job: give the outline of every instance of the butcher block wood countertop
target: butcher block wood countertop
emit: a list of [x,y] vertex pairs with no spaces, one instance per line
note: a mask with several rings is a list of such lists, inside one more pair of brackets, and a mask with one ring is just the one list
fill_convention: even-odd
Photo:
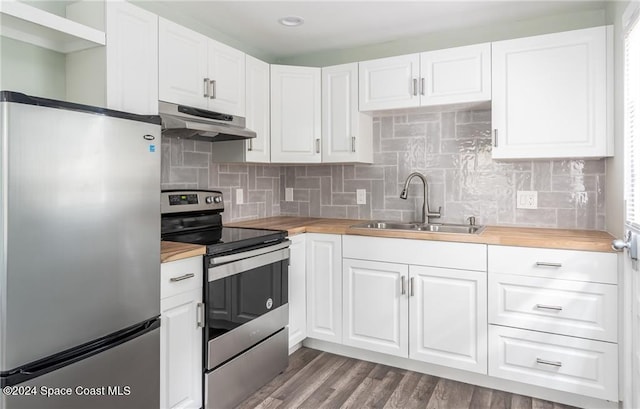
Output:
[[292,235],[308,232],[315,233],[343,234],[395,238],[403,238],[442,241],[474,243],[498,245],[591,251],[612,252],[611,241],[615,238],[608,233],[601,231],[542,228],[509,227],[487,226],[481,234],[463,234],[399,231],[355,228],[350,226],[366,221],[363,220],[279,216],[226,224],[231,227],[241,227],[286,230]]
[[[303,233],[316,233],[360,235],[366,236],[474,243],[499,245],[608,252],[612,251],[610,244],[614,237],[604,231],[539,228],[487,226],[481,234],[463,234],[420,232],[352,228],[352,225],[365,222],[364,220],[319,218],[278,216],[266,218],[225,224],[230,227],[240,227],[282,230],[286,230],[290,236]],[[161,262],[168,262],[205,254],[206,246],[173,242],[161,241]]]

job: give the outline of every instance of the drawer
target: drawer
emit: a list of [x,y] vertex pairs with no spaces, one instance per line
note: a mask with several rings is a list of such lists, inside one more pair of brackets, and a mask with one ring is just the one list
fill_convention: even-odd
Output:
[[487,258],[486,245],[482,244],[434,241],[414,239],[405,239],[343,235],[343,257],[358,259],[396,263],[481,271],[486,271],[487,265]]
[[569,280],[617,284],[617,254],[611,253],[532,248],[489,245],[488,250],[488,272],[523,275],[563,279]]
[[198,288],[203,287],[203,260],[202,256],[193,257],[161,264],[161,299],[168,297]]
[[489,273],[489,323],[502,325],[613,342],[617,342],[617,312],[618,308],[617,297],[617,286],[609,284],[590,283],[543,278]]
[[504,327],[489,325],[489,376],[518,381],[524,383],[612,401],[618,401],[618,349],[616,344]]

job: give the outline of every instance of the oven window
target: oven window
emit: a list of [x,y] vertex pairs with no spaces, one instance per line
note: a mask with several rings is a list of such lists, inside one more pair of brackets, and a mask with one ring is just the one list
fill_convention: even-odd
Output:
[[237,327],[273,310],[288,302],[288,260],[283,260],[240,273],[207,283],[208,327],[208,339],[211,340],[232,330]]

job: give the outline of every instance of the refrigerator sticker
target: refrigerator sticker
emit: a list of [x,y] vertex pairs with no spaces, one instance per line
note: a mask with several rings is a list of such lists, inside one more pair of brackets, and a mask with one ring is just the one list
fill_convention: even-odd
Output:
[[154,153],[156,149],[155,150],[155,145],[149,145],[149,152]]

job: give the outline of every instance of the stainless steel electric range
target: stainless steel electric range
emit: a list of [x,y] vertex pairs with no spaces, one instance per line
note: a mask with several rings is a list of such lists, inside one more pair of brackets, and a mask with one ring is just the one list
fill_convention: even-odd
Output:
[[288,290],[289,243],[285,231],[225,227],[222,223],[224,200],[221,192],[212,190],[165,190],[161,192],[162,240],[205,245],[207,250],[204,260],[204,290],[205,316],[203,378],[205,408],[216,409],[233,407],[285,369],[288,363]]

